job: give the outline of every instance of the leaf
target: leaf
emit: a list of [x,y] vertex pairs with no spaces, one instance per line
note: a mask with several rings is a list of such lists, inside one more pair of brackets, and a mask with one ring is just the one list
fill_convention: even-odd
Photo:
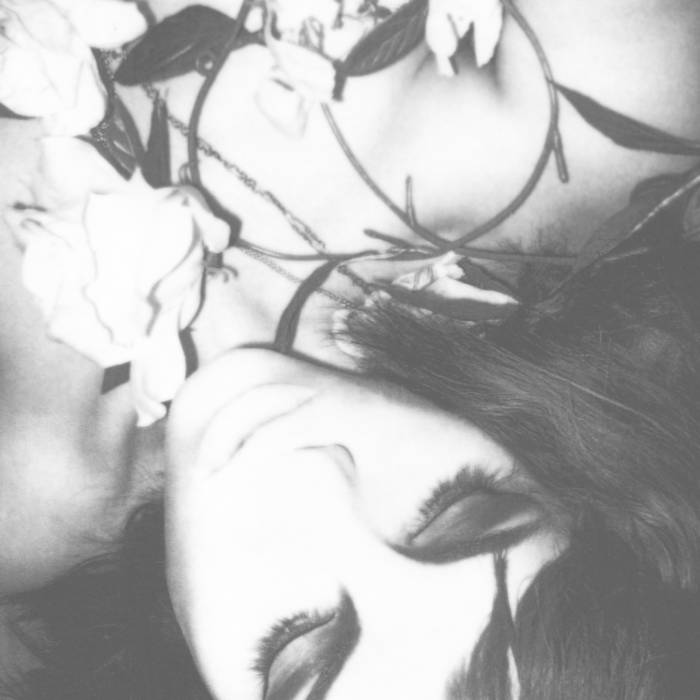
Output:
[[279,321],[274,342],[274,349],[279,352],[288,354],[293,348],[302,311],[306,303],[312,294],[322,286],[340,262],[336,260],[327,262],[320,266],[299,286],[290,302],[284,311]]
[[682,173],[665,173],[644,180],[638,183],[634,189],[630,197],[630,202],[639,198],[643,198],[650,195],[659,194],[663,197],[676,187],[682,186],[686,179],[686,174]]
[[[472,262],[468,255],[458,260],[457,263],[464,273],[467,283],[485,290],[496,291],[511,296],[515,293],[505,282],[479,265]],[[398,248],[407,248],[408,245],[405,240],[370,229],[365,229],[363,233],[370,238],[386,242]],[[416,252],[408,250],[406,254],[394,256],[393,260],[418,260],[434,257],[421,252]]]
[[427,0],[412,0],[377,26],[357,43],[346,58],[336,66],[339,84],[346,78],[367,75],[383,69],[395,63],[412,51],[424,38],[428,6]]
[[700,241],[700,187],[691,194],[684,211],[683,222],[683,230],[685,239],[697,242]]
[[617,144],[626,148],[673,155],[700,155],[700,142],[675,136],[626,116],[604,106],[592,99],[574,90],[555,83],[557,89],[576,110],[587,123]]
[[573,267],[572,274],[577,272],[609,253],[644,227],[652,217],[656,214],[663,203],[674,201],[684,193],[687,184],[697,178],[698,172],[694,170],[689,172],[681,183],[670,179],[666,188],[657,187],[650,190],[645,194],[638,194],[627,207],[611,217],[598,229],[593,234],[584,245],[577,257]]
[[[160,81],[187,74],[195,70],[204,62],[218,59],[236,25],[236,20],[228,15],[208,7],[196,5],[184,9],[149,29],[131,49],[115,74],[115,81],[123,85],[137,85],[145,82]],[[240,45],[261,41],[257,35],[241,30]]]
[[105,394],[114,389],[128,382],[130,378],[130,363],[127,363],[119,365],[113,366],[106,369],[103,375],[103,379],[100,393]]
[[14,112],[1,103],[0,104],[0,118],[10,119],[25,120],[33,118],[28,116],[18,114]]
[[186,365],[186,376],[189,377],[196,371],[199,365],[199,359],[195,343],[192,334],[192,327],[190,326],[179,332],[179,339],[184,353]]
[[90,141],[104,158],[108,160],[122,176],[128,179],[144,160],[145,153],[136,124],[130,112],[118,96],[114,94],[111,104],[110,113],[104,122],[91,132]]
[[152,113],[149,137],[142,167],[144,178],[153,188],[166,187],[171,185],[170,137],[169,132],[167,107],[165,101],[158,99],[154,102]]

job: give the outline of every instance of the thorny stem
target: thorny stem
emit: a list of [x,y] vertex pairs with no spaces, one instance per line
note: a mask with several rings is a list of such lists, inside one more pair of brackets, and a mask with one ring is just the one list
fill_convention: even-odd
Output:
[[454,250],[454,252],[465,257],[477,260],[491,260],[503,262],[525,263],[523,262],[539,263],[569,267],[572,265],[576,258],[571,255],[547,255],[522,252],[524,253],[514,252],[494,251],[470,247],[462,247]]
[[430,230],[413,221],[411,216],[400,207],[387,195],[366,170],[352,149],[335,119],[331,110],[326,104],[322,104],[321,108],[328,124],[342,151],[359,176],[377,197],[411,230],[425,240],[431,243],[437,248],[448,252],[451,246],[450,242],[446,241]]
[[[544,255],[525,252],[489,250],[470,246],[463,246],[452,251],[458,255],[474,259],[489,260],[504,262],[536,262],[570,267],[577,258],[572,255]],[[407,243],[402,239],[370,229],[365,229],[364,234],[371,238],[379,240],[410,252],[420,253],[427,259],[435,256],[442,252],[427,248],[418,248]]]
[[244,0],[243,4],[237,17],[235,26],[220,55],[207,74],[197,94],[190,119],[187,139],[188,167],[189,175],[193,185],[203,192],[215,209],[219,211],[225,211],[203,185],[201,178],[198,155],[199,133],[199,128],[204,107],[210,92],[229,56],[239,43],[239,38],[252,4],[253,0]]
[[532,27],[511,0],[503,0],[504,7],[521,29],[535,52],[545,78],[549,99],[550,118],[543,148],[531,174],[521,191],[508,206],[491,219],[457,240],[456,244],[461,245],[471,242],[494,228],[514,214],[530,196],[539,182],[549,161],[550,155],[555,152],[559,176],[562,183],[567,183],[569,179],[559,128],[559,101],[552,70],[543,47]]
[[[494,228],[513,214],[531,195],[542,176],[552,153],[556,155],[556,162],[561,182],[568,182],[568,176],[559,127],[559,103],[554,78],[546,54],[534,31],[511,0],[503,0],[504,7],[522,30],[536,53],[546,81],[550,106],[550,118],[544,146],[533,171],[522,190],[508,206],[489,221],[455,241],[447,241],[419,223],[415,210],[412,177],[407,177],[405,184],[405,210],[398,206],[376,183],[353,152],[328,106],[322,105],[323,113],[331,130],[349,162],[370,189],[406,226],[434,248],[425,249],[396,240],[394,244],[396,259],[406,255],[416,259],[429,259],[442,253],[453,252],[474,259],[488,259],[509,262],[532,261],[571,265],[572,258],[568,256],[547,256],[513,252],[490,251],[471,247],[466,244]],[[200,143],[199,126],[206,101],[215,82],[230,54],[239,45],[239,38],[253,0],[244,0],[232,33],[219,56],[207,74],[195,100],[187,134],[188,169],[192,184],[202,191],[215,211],[227,212],[203,185],[199,164],[198,153]],[[259,247],[239,239],[237,245],[270,257],[292,261],[325,261],[325,265],[348,262],[375,255],[391,255],[392,251],[365,250],[350,254],[321,253],[305,255],[289,255]],[[376,233],[375,238],[391,243],[391,238]]]
[[383,254],[378,250],[367,250],[350,253],[328,253],[306,254],[288,254],[250,243],[242,239],[238,239],[236,246],[242,248],[254,251],[272,258],[293,262],[328,261],[334,260],[341,262],[351,260],[354,258],[373,256]]

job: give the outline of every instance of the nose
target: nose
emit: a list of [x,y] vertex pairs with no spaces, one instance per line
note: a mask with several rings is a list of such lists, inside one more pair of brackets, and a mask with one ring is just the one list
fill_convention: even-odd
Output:
[[[445,465],[449,472],[455,467],[454,445],[435,445],[434,433],[429,456],[412,454],[435,428],[445,432],[446,417],[399,402],[366,388],[348,387],[340,376],[264,351],[245,350],[231,353],[204,370],[177,399],[170,425],[172,466],[169,489],[171,564],[185,581],[179,612],[196,651],[199,644],[205,673],[222,697],[255,698],[255,678],[251,679],[250,658],[261,638],[276,621],[301,612],[333,609],[346,594],[353,603],[360,629],[358,641],[327,696],[331,700],[397,697],[408,700],[443,697],[445,684],[485,626],[493,595],[493,579],[489,557],[439,566],[418,563],[394,551],[391,540],[405,516],[414,515],[412,504],[438,474],[425,478],[426,465]],[[264,422],[271,400],[259,401],[264,410],[259,416],[249,399],[284,387],[286,383],[331,393],[279,421]],[[211,434],[231,403],[235,420],[223,420],[223,459],[204,459],[218,468],[201,470],[202,454],[213,454]],[[392,492],[398,498],[387,527],[377,528],[379,506]],[[221,606],[206,601],[226,601],[228,619],[222,620]],[[247,396],[245,411],[234,401],[230,397]],[[462,437],[466,428],[460,422],[450,428]],[[227,639],[206,632],[227,628]],[[263,426],[246,439],[250,427]],[[406,499],[407,486],[414,492]]]
[[[300,373],[298,367],[301,363],[271,351],[259,349],[236,349],[228,352],[198,370],[184,385],[172,403],[167,426],[167,445],[171,460],[170,476],[187,475],[196,461],[201,440],[217,414],[228,404],[254,387],[277,381],[295,384]],[[239,422],[234,416],[231,429],[236,429]]]

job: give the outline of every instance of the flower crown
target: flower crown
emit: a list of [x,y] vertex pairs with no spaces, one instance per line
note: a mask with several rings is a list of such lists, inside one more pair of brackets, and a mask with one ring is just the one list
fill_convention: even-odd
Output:
[[[557,82],[536,34],[513,0],[236,0],[223,3],[226,13],[211,7],[193,5],[159,23],[149,22],[140,5],[120,0],[0,0],[0,115],[10,118],[40,118],[44,131],[41,168],[30,186],[31,195],[5,214],[24,252],[23,281],[42,309],[50,336],[75,348],[107,369],[106,388],[123,379],[126,366],[140,426],[158,420],[189,371],[183,337],[204,300],[207,262],[237,238],[236,216],[208,193],[199,176],[199,154],[216,152],[198,137],[199,120],[210,89],[230,54],[252,43],[268,48],[273,68],[258,89],[258,105],[271,122],[291,137],[303,134],[309,110],[321,109],[341,148],[370,189],[425,243],[414,247],[377,231],[365,232],[388,248],[376,253],[384,259],[409,255],[426,260],[426,267],[381,289],[396,301],[475,323],[504,318],[515,305],[511,290],[478,263],[486,258],[527,261],[531,256],[480,250],[469,244],[500,223],[524,203],[553,159],[563,183],[569,181],[558,122],[560,98],[569,102],[586,122],[622,147],[679,155],[700,155],[700,143],[674,136],[614,111]],[[454,241],[447,241],[418,224],[408,176],[404,206],[391,201],[357,159],[332,115],[332,102],[342,99],[347,80],[389,68],[424,42],[432,49],[439,74],[454,75],[456,52],[469,46],[479,67],[488,63],[496,51],[506,16],[525,33],[540,62],[550,101],[550,123],[540,157],[523,189],[501,213]],[[577,256],[549,260],[568,267],[572,276],[595,264],[671,206],[683,205],[686,234],[695,237],[700,229],[700,168],[658,179],[635,191],[629,206],[592,234]],[[337,266],[354,258],[319,254],[320,268],[299,288],[279,325],[278,349],[291,350],[301,308]],[[180,124],[168,111],[152,83],[197,71],[204,77],[189,124]],[[113,88],[114,84],[141,85],[155,97],[149,141],[143,145],[133,119]],[[175,125],[189,137],[186,182],[172,183],[168,131]],[[113,52],[128,43],[126,52]]]

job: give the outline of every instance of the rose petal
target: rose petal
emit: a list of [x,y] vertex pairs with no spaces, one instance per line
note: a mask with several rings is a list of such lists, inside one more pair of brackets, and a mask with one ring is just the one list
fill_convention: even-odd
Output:
[[494,305],[518,304],[517,300],[507,295],[497,291],[491,290],[485,290],[480,288],[450,277],[443,277],[423,288],[424,290],[432,294],[446,299],[461,300],[470,300],[482,302]]
[[83,40],[90,46],[103,49],[113,49],[133,40],[145,32],[147,28],[147,21],[135,2],[131,2],[119,0],[53,0],[65,13]]
[[[164,416],[162,402],[171,398],[185,379],[185,359],[178,333],[190,323],[200,307],[204,271],[205,242],[217,253],[228,246],[229,227],[209,211],[201,194],[191,187],[152,188],[138,171],[128,182],[109,170],[105,172],[101,159],[89,145],[72,139],[54,138],[44,140],[44,173],[33,186],[41,203],[15,207],[6,218],[25,250],[24,267],[25,284],[37,300],[52,337],[76,349],[104,367],[131,361],[132,391],[141,426]],[[60,181],[60,165],[69,162],[81,173]],[[44,203],[51,203],[48,209],[40,208]]]
[[74,75],[55,73],[54,84],[60,94],[66,96],[64,107],[42,118],[46,135],[69,136],[86,134],[101,121],[105,113],[107,96],[97,68],[93,60],[81,64]]
[[96,68],[95,62],[89,48],[81,39],[65,15],[55,6],[46,0],[4,0],[4,11],[0,17],[0,56],[0,101],[19,114],[44,118],[46,128],[52,133],[76,135],[85,132],[97,124],[103,116],[106,103],[105,90]]
[[231,232],[228,224],[214,215],[207,207],[201,194],[192,187],[180,187],[179,190],[185,197],[195,224],[197,232],[207,249],[214,253],[221,253],[229,247]]
[[426,42],[435,55],[438,63],[438,69],[441,75],[451,76],[454,74],[454,70],[449,59],[456,52],[459,40],[459,36],[456,32],[453,24],[446,13],[442,12],[438,12],[431,9],[426,22]]
[[301,138],[305,132],[309,114],[309,104],[301,95],[291,88],[281,84],[277,81],[272,79],[266,79],[260,85],[255,97],[257,106],[269,121],[283,133],[292,138]]
[[22,269],[22,278],[24,286],[38,301],[44,316],[49,317],[54,309],[61,287],[70,252],[68,244],[58,236],[46,236],[40,218],[42,214],[38,213],[36,218],[28,218],[24,212],[21,217],[17,211],[5,216],[16,236],[23,239],[24,255]]
[[165,416],[166,411],[162,403],[172,399],[184,382],[186,374],[186,360],[179,338],[177,312],[159,316],[158,320],[148,336],[142,339],[137,343],[132,361],[130,384],[133,402],[138,416],[137,425],[145,427]]
[[449,59],[457,50],[459,41],[473,26],[474,30],[474,48],[477,65],[481,67],[487,64],[493,56],[500,38],[503,21],[503,11],[502,0],[431,0],[426,26],[426,41],[435,54],[439,72],[445,75],[454,75],[454,70]]
[[476,20],[475,25],[474,47],[477,66],[482,67],[489,63],[493,57],[496,49],[500,40],[503,24],[503,9],[501,1],[491,2],[484,6],[481,16]]
[[93,146],[80,139],[61,137],[44,137],[40,143],[40,162],[32,186],[35,204],[47,209],[53,209],[77,202],[84,202],[88,192],[104,193],[124,190],[127,184],[116,171],[96,150]]

